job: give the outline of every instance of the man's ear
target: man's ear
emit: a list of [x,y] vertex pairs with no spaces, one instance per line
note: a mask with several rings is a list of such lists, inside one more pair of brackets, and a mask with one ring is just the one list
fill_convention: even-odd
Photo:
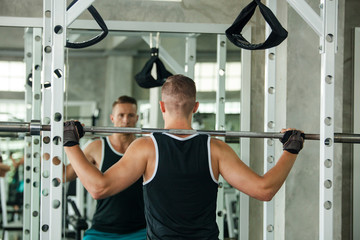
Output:
[[110,114],[110,119],[113,124],[114,122],[114,118],[113,114]]
[[194,108],[193,109],[193,113],[196,113],[199,107],[199,102],[195,102]]
[[165,113],[165,103],[163,101],[159,101],[160,107],[162,113]]

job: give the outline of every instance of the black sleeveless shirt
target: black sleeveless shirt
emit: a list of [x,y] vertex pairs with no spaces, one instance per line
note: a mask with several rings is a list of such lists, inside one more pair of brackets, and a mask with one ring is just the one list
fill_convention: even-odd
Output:
[[[92,228],[99,231],[123,234],[137,231],[146,227],[146,224],[144,214],[144,206],[142,186],[143,179],[141,178],[131,186],[123,191],[113,196],[103,199],[97,201],[96,211],[93,217],[92,224]],[[102,160],[100,166],[101,172],[104,172],[122,158],[122,154],[117,152],[111,145],[108,137],[101,139],[103,148],[102,151]]]
[[182,138],[166,133],[153,133],[151,136],[155,145],[156,151],[156,162],[154,174],[148,181],[144,182],[144,191],[145,213],[147,224],[147,230],[148,238],[152,240],[183,240],[187,239],[196,240],[218,240],[219,231],[216,222],[216,204],[218,184],[214,177],[211,165],[210,142],[210,136],[197,134]]

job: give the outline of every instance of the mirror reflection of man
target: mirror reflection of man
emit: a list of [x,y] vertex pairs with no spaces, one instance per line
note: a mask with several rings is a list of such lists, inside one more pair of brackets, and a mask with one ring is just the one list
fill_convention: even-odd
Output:
[[[146,240],[146,225],[144,213],[144,207],[142,187],[142,178],[139,178],[135,183],[124,191],[108,198],[97,200],[96,210],[92,220],[92,225],[90,229],[86,231],[83,240],[96,240],[117,239]],[[88,161],[95,165],[103,173],[114,164],[120,160],[128,147],[136,138],[134,134],[115,133],[107,137],[103,137],[88,144],[84,150],[84,153]],[[115,127],[135,127],[138,120],[137,107],[137,100],[128,96],[120,96],[113,104],[110,119]],[[74,180],[77,176],[70,163],[66,169],[66,181]]]
[[6,174],[10,169],[11,168],[7,165],[3,163],[3,159],[1,154],[1,150],[0,153],[0,177],[5,177]]

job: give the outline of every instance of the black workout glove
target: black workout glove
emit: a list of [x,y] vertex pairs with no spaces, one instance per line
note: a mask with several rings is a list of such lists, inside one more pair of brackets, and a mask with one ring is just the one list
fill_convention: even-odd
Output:
[[285,150],[293,154],[298,154],[299,152],[303,147],[303,143],[305,138],[305,134],[300,131],[296,130],[288,130],[290,131],[286,131],[284,135],[280,141],[283,143],[283,150]]
[[79,139],[84,136],[84,131],[83,127],[79,121],[67,121],[65,122],[64,123],[64,128],[63,137],[64,141],[62,142],[64,143],[63,145],[68,147],[76,145],[80,144],[79,143]]

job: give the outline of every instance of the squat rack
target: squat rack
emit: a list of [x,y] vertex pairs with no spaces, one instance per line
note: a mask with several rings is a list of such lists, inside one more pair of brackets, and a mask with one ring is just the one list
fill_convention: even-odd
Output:
[[[336,44],[337,4],[337,0],[330,0],[322,1],[321,6],[321,17],[314,13],[303,0],[298,1],[288,0],[289,4],[308,22],[320,37],[322,60],[321,87],[323,94],[321,100],[321,117],[320,124],[321,128],[320,137],[320,157],[321,161],[320,166],[320,210],[319,214],[320,222],[320,239],[332,239],[332,231],[324,231],[327,229],[332,229],[332,198],[333,192],[332,187],[324,187],[325,182],[332,182],[333,168],[333,164],[327,165],[323,162],[333,162],[333,144],[336,134],[333,133],[333,110],[334,106],[333,102],[334,92],[334,56],[336,49]],[[50,22],[52,27],[48,29],[56,29],[53,26],[63,26],[60,32],[55,33],[51,30],[50,34],[54,42],[50,45],[43,46],[52,46],[51,54],[56,53],[57,58],[52,58],[51,74],[56,73],[55,78],[51,76],[52,87],[51,116],[51,122],[52,126],[50,139],[57,137],[62,137],[62,118],[56,118],[55,115],[62,116],[62,111],[63,103],[61,94],[58,97],[54,89],[62,93],[63,85],[59,84],[56,88],[56,82],[63,82],[63,61],[63,57],[64,47],[64,41],[66,34],[66,27],[72,24],[65,20],[66,12],[65,6],[57,1],[44,0],[44,6],[51,6],[50,8],[44,7],[44,22]],[[131,30],[142,29],[145,31],[155,28],[163,28],[159,31],[171,31],[175,28],[173,23],[154,26],[150,28],[144,24],[138,25],[136,23],[127,25]],[[1,17],[3,21],[12,20],[7,22],[12,26],[17,25],[33,25],[40,28],[39,19],[30,19],[33,21],[20,23],[14,18],[6,18]],[[174,24],[179,27],[176,32],[184,31],[189,32],[189,29],[199,27],[196,32],[200,32],[204,30],[204,24],[200,27],[193,24]],[[51,142],[51,159],[62,155],[62,147]],[[51,187],[50,192],[52,203],[57,201],[56,197],[63,194],[56,189],[62,189]],[[53,179],[61,173],[55,169],[51,168],[50,175],[50,179]],[[85,26],[86,21],[76,21],[73,26]],[[58,236],[58,231],[54,231],[51,226],[52,237]],[[86,7],[80,6],[77,8],[79,15]],[[81,2],[90,5],[93,1],[82,0]],[[109,21],[108,26],[112,29],[112,24],[117,25]],[[87,22],[91,28],[93,23]],[[44,34],[47,31],[44,24]],[[44,66],[44,71],[48,66]],[[224,27],[221,32],[226,28]]]

